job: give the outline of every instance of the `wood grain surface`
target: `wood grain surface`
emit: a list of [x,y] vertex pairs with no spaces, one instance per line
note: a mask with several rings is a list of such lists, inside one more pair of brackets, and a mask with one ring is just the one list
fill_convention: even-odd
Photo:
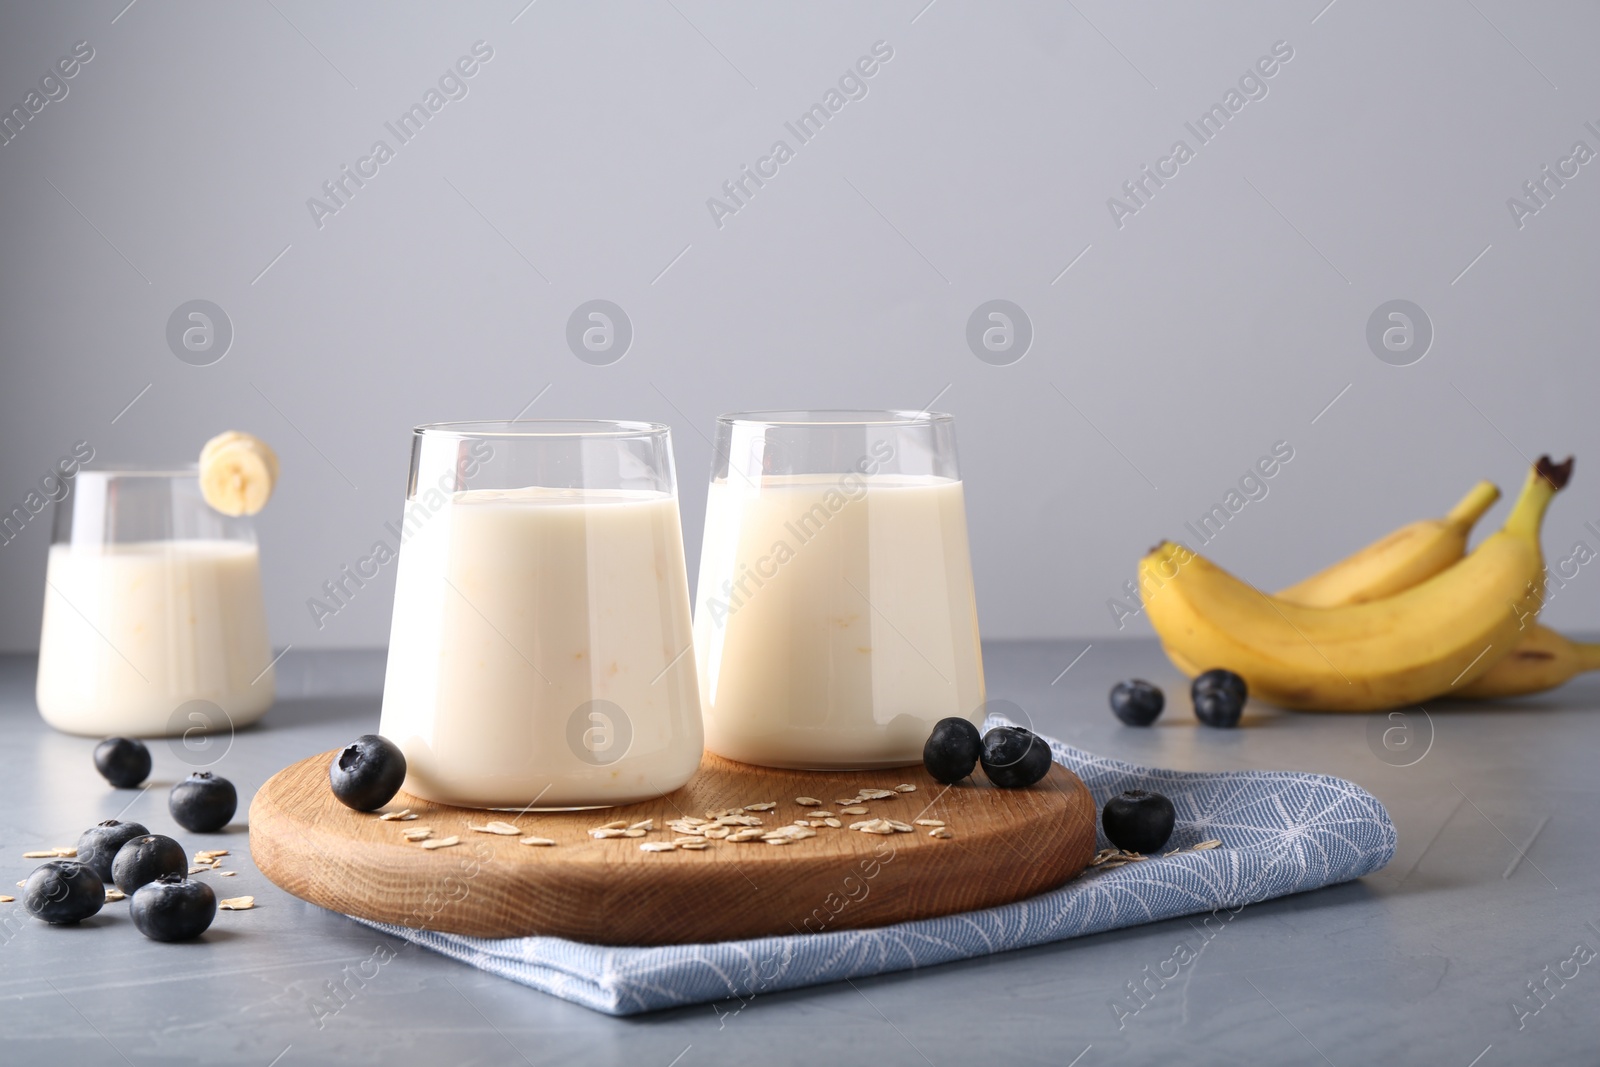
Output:
[[[1089,864],[1095,849],[1096,806],[1081,780],[1060,766],[1029,790],[1002,790],[979,775],[947,788],[919,768],[848,772],[801,772],[752,767],[707,754],[697,775],[683,789],[646,803],[579,812],[485,812],[438,805],[402,793],[382,810],[417,812],[415,821],[387,821],[346,808],[333,797],[326,777],[330,751],[284,768],[258,791],[250,808],[250,835],[253,860],[273,882],[298,897],[338,912],[414,927],[488,937],[549,935],[602,944],[660,945],[878,926],[1013,902],[1065,883]],[[818,827],[814,837],[781,846],[716,840],[704,851],[642,852],[641,843],[673,841],[667,820],[767,801],[778,802],[774,810],[754,813],[770,828],[817,811],[794,803],[800,796],[817,797],[847,828]],[[929,826],[883,837],[847,829],[851,822],[880,817],[911,823],[918,818],[941,819],[953,836],[929,837]],[[642,838],[592,839],[587,830],[612,821],[654,819],[656,829]],[[863,801],[867,815],[841,815],[842,802],[865,788],[893,789],[904,782],[917,789],[885,800]],[[553,847],[525,846],[518,839],[470,830],[494,820],[515,824],[523,835],[555,839]],[[403,839],[402,830],[427,826],[437,838],[459,836],[460,845],[430,851]]]

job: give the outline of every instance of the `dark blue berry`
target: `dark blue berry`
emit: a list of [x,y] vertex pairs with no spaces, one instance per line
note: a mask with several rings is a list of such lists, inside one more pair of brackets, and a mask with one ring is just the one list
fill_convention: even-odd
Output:
[[113,819],[104,821],[85,831],[80,837],[76,846],[78,861],[91,868],[104,883],[113,881],[112,866],[119,849],[129,840],[149,834],[149,830],[137,822],[123,822]]
[[935,780],[944,784],[952,784],[971,775],[979,762],[983,749],[982,739],[976,726],[966,718],[948,717],[936,723],[924,747],[923,756],[924,767]]
[[1203,672],[1194,679],[1191,686],[1191,695],[1196,694],[1203,690],[1217,688],[1225,689],[1234,694],[1241,705],[1246,701],[1248,693],[1247,686],[1242,676],[1229,670],[1218,668]]
[[359,811],[373,811],[388,803],[399,790],[406,777],[407,767],[405,757],[398,746],[380,735],[368,734],[358,738],[335,756],[329,766],[330,785],[335,796],[345,805]]
[[1043,779],[1050,769],[1052,758],[1048,745],[1030,730],[1020,727],[1000,727],[990,731],[983,739],[982,765],[987,776],[995,785],[1004,788],[1025,788]]
[[1243,708],[1243,700],[1233,689],[1220,686],[1196,691],[1193,695],[1193,703],[1196,716],[1205,725],[1217,728],[1230,728],[1236,726],[1240,719]]
[[75,860],[52,860],[37,868],[25,882],[23,901],[25,909],[37,918],[52,924],[72,924],[96,914],[105,904],[105,889],[99,877],[86,865]]
[[120,848],[113,862],[113,882],[125,894],[132,895],[141,887],[164,875],[186,873],[189,866],[187,856],[179,843],[167,836],[150,834],[131,839]]
[[180,941],[197,937],[211,925],[217,910],[217,901],[213,888],[202,882],[188,880],[182,873],[163,876],[141,887],[131,898],[130,913],[135,927],[148,938],[159,941]]
[[231,782],[206,771],[193,774],[173,787],[169,796],[169,810],[172,816],[182,827],[193,832],[208,833],[221,830],[236,813],[238,800],[236,790]]
[[1171,801],[1161,794],[1140,790],[1130,790],[1108,800],[1103,809],[1101,819],[1103,831],[1112,844],[1123,850],[1149,855],[1161,849],[1171,836],[1175,821],[1175,810]]
[[94,751],[94,762],[97,769],[115,788],[135,788],[147,778],[152,768],[152,760],[148,748],[138,739],[115,737],[101,742]]
[[1144,680],[1135,680],[1117,683],[1112,689],[1110,695],[1111,708],[1119,720],[1130,726],[1149,726],[1158,718],[1164,707],[1164,694],[1159,688]]

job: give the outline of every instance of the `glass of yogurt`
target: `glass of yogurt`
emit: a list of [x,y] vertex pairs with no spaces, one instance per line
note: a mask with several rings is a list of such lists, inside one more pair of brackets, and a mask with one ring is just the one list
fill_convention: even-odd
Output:
[[81,735],[190,735],[246,726],[256,721],[273,704],[275,683],[263,601],[258,547],[250,518],[225,516],[202,498],[196,467],[183,468],[79,470],[69,493],[56,504],[48,561],[35,700],[45,721],[57,729]]
[[708,750],[743,763],[798,769],[851,769],[917,764],[933,724],[950,715],[981,722],[985,692],[962,491],[951,416],[923,411],[765,411],[725,415],[718,419],[696,600],[695,638]]
[[532,421],[437,423],[415,429],[380,727],[407,757],[406,791],[429,800],[468,807],[514,809],[596,807],[637,802],[684,786],[701,762],[703,739],[685,563],[669,427],[649,422]]

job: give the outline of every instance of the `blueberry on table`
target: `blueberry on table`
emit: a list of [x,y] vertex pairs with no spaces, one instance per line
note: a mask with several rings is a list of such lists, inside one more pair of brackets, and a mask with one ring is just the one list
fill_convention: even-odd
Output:
[[1195,714],[1204,725],[1217,728],[1230,728],[1236,726],[1242,714],[1244,700],[1231,688],[1219,686],[1195,691],[1192,696]]
[[1103,831],[1112,844],[1123,850],[1148,855],[1160,850],[1171,836],[1175,821],[1175,810],[1171,801],[1161,794],[1142,790],[1130,790],[1108,800],[1103,809],[1101,819]]
[[147,778],[152,768],[152,760],[148,748],[138,739],[115,737],[101,742],[94,750],[94,762],[99,773],[116,788],[135,788]]
[[179,873],[165,875],[142,886],[131,898],[130,913],[135,927],[148,938],[166,942],[186,940],[199,936],[210,926],[217,912],[217,901],[213,889],[203,882],[192,881]]
[[169,810],[174,819],[187,830],[203,833],[215,832],[225,827],[237,809],[237,791],[231,782],[206,771],[193,774],[173,787],[169,796]]
[[116,856],[123,844],[134,838],[148,835],[150,830],[136,822],[123,822],[113,819],[101,822],[85,831],[78,840],[76,847],[77,861],[91,868],[104,883],[113,881],[112,867]]
[[947,717],[936,723],[923,750],[924,767],[933,778],[943,784],[952,784],[971,775],[979,762],[983,749],[983,740],[976,726],[967,719],[959,717]]
[[1195,695],[1204,690],[1221,688],[1235,695],[1239,704],[1242,706],[1248,695],[1247,685],[1243,678],[1235,672],[1226,669],[1216,668],[1201,673],[1191,683],[1191,695]]
[[167,836],[150,834],[131,839],[120,848],[113,862],[113,880],[117,888],[130,896],[141,887],[164,875],[186,873],[189,865],[186,854],[178,842]]
[[72,924],[96,914],[105,904],[105,889],[99,877],[86,865],[73,860],[53,860],[38,867],[26,880],[23,898],[24,908],[37,918],[50,924]]
[[329,766],[330,785],[335,796],[345,805],[358,811],[373,811],[389,802],[399,790],[406,776],[407,768],[405,757],[397,744],[379,735],[369,734],[359,737],[335,756]]
[[1137,679],[1118,683],[1110,691],[1110,705],[1116,717],[1129,726],[1149,726],[1158,718],[1164,708],[1164,695],[1161,689],[1146,681]]
[[1050,769],[1052,758],[1048,745],[1030,730],[1020,727],[997,727],[984,736],[981,763],[988,778],[1000,788],[1025,788],[1043,779]]

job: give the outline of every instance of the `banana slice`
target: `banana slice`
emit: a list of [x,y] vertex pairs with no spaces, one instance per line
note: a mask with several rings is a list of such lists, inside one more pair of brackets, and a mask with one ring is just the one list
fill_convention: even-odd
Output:
[[204,499],[215,509],[229,516],[253,515],[261,511],[270,497],[279,475],[279,463],[274,451],[263,441],[253,435],[238,431],[227,431],[209,440],[202,449],[199,464],[199,481]]

